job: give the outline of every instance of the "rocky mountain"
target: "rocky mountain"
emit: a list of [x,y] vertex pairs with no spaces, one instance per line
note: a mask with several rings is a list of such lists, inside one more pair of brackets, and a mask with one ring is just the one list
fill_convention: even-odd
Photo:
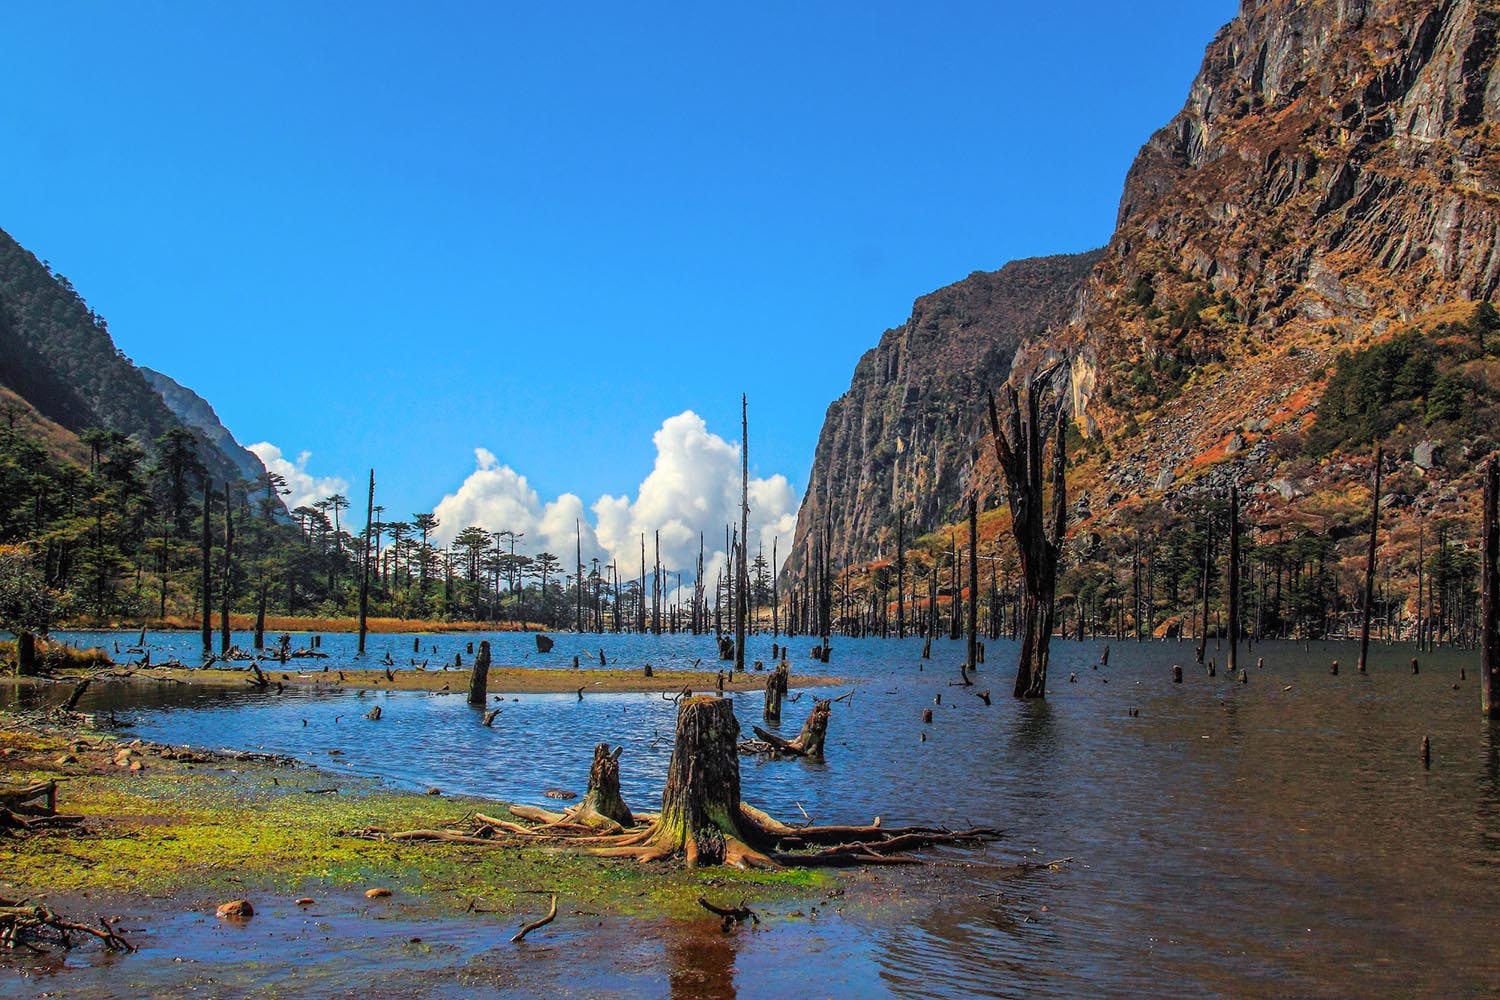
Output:
[[222,423],[211,405],[199,395],[163,373],[141,365],[139,370],[153,390],[159,394],[173,415],[185,425],[201,432],[206,439],[235,465],[241,479],[253,480],[264,473],[265,467],[258,457],[240,444]]
[[1097,252],[1015,261],[994,272],[981,272],[917,299],[905,325],[885,331],[878,345],[859,360],[849,390],[829,407],[819,440],[807,492],[801,507],[790,565],[795,573],[806,558],[806,539],[811,527],[828,519],[834,561],[860,561],[894,545],[898,512],[904,514],[908,531],[930,530],[950,515],[961,493],[982,431],[974,404],[991,387],[1004,383],[1019,345],[1068,319],[1083,280],[1101,256]]
[[[1500,389],[1490,318],[1475,306],[1500,292],[1500,156],[1494,140],[1500,101],[1500,1],[1481,0],[1243,0],[1239,15],[1211,42],[1182,112],[1146,142],[1127,176],[1114,235],[1043,336],[1030,329],[1013,362],[1016,378],[1062,361],[1058,381],[1080,431],[1070,482],[1076,525],[1234,479],[1250,490],[1250,516],[1267,519],[1297,496],[1322,493],[1346,502],[1365,487],[1371,443],[1381,441],[1396,464],[1395,502],[1442,514],[1459,510],[1466,492],[1456,484],[1497,438],[1484,424]],[[886,399],[871,396],[893,341],[891,333],[859,364],[850,394],[830,408],[799,526],[827,517],[837,561],[870,558],[887,537],[869,494],[922,496],[925,516],[950,520],[969,485],[985,500],[1000,494],[990,449],[974,447],[984,389],[998,387],[1013,367],[1002,343],[984,367],[953,358],[908,359],[942,374],[902,393],[903,412],[936,417],[902,432],[919,447],[900,477],[892,477]],[[1338,419],[1323,398],[1332,376],[1366,388],[1366,410],[1390,404],[1387,420]],[[1399,376],[1371,371],[1380,364],[1408,365]],[[960,469],[971,452],[976,456],[966,484]]]
[[1492,298],[1500,284],[1500,162],[1492,137],[1500,94],[1495,65],[1500,6],[1488,0],[1349,0],[1321,3],[1246,0],[1239,16],[1213,40],[1183,111],[1147,143],[1128,174],[1117,226],[1104,259],[1084,287],[1074,319],[1058,337],[1032,345],[1028,364],[1065,352],[1071,359],[1072,403],[1085,432],[1117,441],[1124,452],[1105,469],[1108,481],[1130,493],[1164,486],[1214,448],[1232,454],[1307,422],[1324,375],[1339,353],[1364,347],[1439,306]]
[[[199,441],[199,455],[213,480],[242,479],[264,471],[253,455],[231,453],[192,419],[179,417],[136,366],[114,345],[105,320],[90,309],[68,280],[35,257],[6,233],[0,230],[0,384],[27,405],[27,420],[53,428],[50,440],[96,427],[123,432],[149,450],[167,430],[187,426]],[[68,455],[74,450],[60,445],[55,450]]]

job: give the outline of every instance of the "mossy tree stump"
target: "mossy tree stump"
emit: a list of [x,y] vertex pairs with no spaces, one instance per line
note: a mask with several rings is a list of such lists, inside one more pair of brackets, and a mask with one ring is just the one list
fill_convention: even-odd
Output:
[[767,676],[765,689],[764,716],[766,722],[780,723],[782,701],[789,689],[789,665],[783,661]]
[[608,856],[632,856],[644,861],[663,860],[681,855],[689,867],[724,864],[746,867],[774,866],[774,862],[753,844],[761,840],[760,831],[745,820],[741,803],[738,749],[739,726],[730,700],[709,696],[693,696],[680,702],[673,752],[658,820],[644,831],[611,847],[601,848],[598,853]]

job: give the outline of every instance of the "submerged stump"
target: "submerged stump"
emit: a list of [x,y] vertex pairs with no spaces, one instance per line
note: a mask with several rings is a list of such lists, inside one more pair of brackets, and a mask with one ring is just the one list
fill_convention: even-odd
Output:
[[467,701],[469,705],[482,706],[486,703],[487,691],[487,677],[491,661],[490,645],[488,640],[482,640],[471,673]]
[[789,689],[789,665],[783,661],[768,675],[765,688],[764,719],[769,722],[780,723],[782,701]]

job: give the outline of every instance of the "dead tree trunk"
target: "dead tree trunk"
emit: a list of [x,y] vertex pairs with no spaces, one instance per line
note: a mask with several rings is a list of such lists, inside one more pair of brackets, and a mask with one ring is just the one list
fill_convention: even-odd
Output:
[[362,655],[366,648],[368,602],[371,555],[370,548],[374,525],[374,507],[375,479],[373,469],[370,469],[367,502],[367,523],[361,561],[361,578],[359,594],[358,653]]
[[1200,639],[1196,652],[1196,662],[1203,663],[1205,658],[1209,623],[1209,602],[1213,545],[1213,524],[1212,511],[1205,514],[1205,524],[1204,561],[1202,573],[1202,601]]
[[1237,658],[1239,637],[1240,599],[1240,534],[1238,485],[1233,483],[1230,490],[1229,531],[1229,548],[1227,578],[1227,626],[1229,642],[1227,657],[1227,668],[1232,676],[1238,669]]
[[[831,711],[831,700],[817,700],[796,740],[788,741],[757,727],[751,727],[758,738],[768,744],[771,752],[793,756],[821,758],[826,740],[826,734]],[[759,752],[765,752],[765,748],[751,747]]]
[[19,676],[37,676],[40,672],[37,655],[36,638],[35,634],[30,631],[21,630],[16,633],[17,641],[17,669]]
[[634,815],[623,800],[620,789],[618,761],[624,746],[611,751],[607,742],[596,745],[586,796],[581,803],[566,813],[569,821],[589,826],[616,824],[624,830],[635,826]]
[[789,666],[785,661],[776,666],[767,677],[765,689],[764,718],[767,722],[779,723],[781,716],[781,705],[789,687]]
[[1007,387],[1009,429],[1003,433],[992,394],[989,400],[989,417],[998,460],[1004,476],[1012,515],[1012,531],[1017,543],[1023,586],[1021,617],[1022,640],[1013,695],[1019,698],[1045,698],[1049,651],[1054,622],[1057,569],[1066,527],[1065,448],[1066,408],[1059,398],[1054,430],[1056,436],[1051,465],[1052,496],[1049,514],[1044,506],[1047,475],[1042,462],[1049,432],[1042,427],[1037,395],[1045,374],[1034,379],[1026,393],[1024,407],[1014,387]]
[[488,672],[491,662],[491,652],[489,640],[482,640],[479,645],[478,651],[471,673],[467,701],[469,705],[482,706],[486,703],[487,695]]
[[979,662],[977,633],[978,583],[977,573],[978,555],[977,545],[978,529],[977,498],[971,495],[968,505],[969,536],[968,543],[969,556],[968,579],[969,596],[966,607],[967,621],[966,626],[967,638],[965,664],[967,669],[975,669]]
[[1496,620],[1500,613],[1500,532],[1500,520],[1497,515],[1500,504],[1500,460],[1492,456],[1485,469],[1482,524],[1481,639],[1481,693],[1483,715],[1489,719],[1500,719],[1500,623]]
[[1380,496],[1381,470],[1383,451],[1378,446],[1375,453],[1371,508],[1371,521],[1364,580],[1358,672],[1362,674],[1366,673],[1370,630],[1374,599],[1374,589]]
[[211,518],[212,494],[211,485],[205,480],[203,496],[201,556],[201,632],[203,656],[206,662],[212,655],[212,632],[211,545]]
[[741,867],[774,865],[769,856],[752,846],[760,832],[744,820],[741,803],[738,746],[739,727],[729,700],[708,696],[693,696],[680,702],[673,752],[658,821],[632,842],[602,848],[597,852],[606,856],[631,856],[643,861],[663,860],[681,855],[688,867],[728,864]]
[[234,536],[232,498],[229,481],[225,481],[224,501],[225,502],[222,594],[220,613],[221,635],[221,655],[228,655],[231,646],[230,607],[233,596],[233,550]]

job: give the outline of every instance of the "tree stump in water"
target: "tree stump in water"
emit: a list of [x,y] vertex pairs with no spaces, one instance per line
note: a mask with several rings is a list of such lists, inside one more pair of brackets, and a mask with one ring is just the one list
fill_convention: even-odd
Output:
[[797,756],[822,758],[832,701],[828,699],[816,701],[797,738],[791,741],[780,738],[758,727],[752,727],[757,737],[769,745],[775,753]]
[[607,743],[596,744],[586,795],[582,802],[566,814],[570,821],[590,826],[614,824],[626,829],[635,826],[634,816],[624,801],[620,791],[618,759],[623,750],[623,745],[612,751]]
[[536,648],[539,653],[549,653],[552,649],[554,645],[554,640],[543,634],[538,633],[535,637]]
[[663,860],[681,854],[688,867],[723,864],[740,866],[772,866],[771,858],[749,845],[759,832],[749,825],[743,828],[738,751],[739,727],[729,700],[708,696],[693,696],[680,702],[674,746],[658,821],[643,833],[627,842],[597,850],[604,856],[632,856],[644,861]]
[[491,661],[491,653],[489,641],[484,639],[479,645],[479,649],[471,674],[467,700],[469,705],[482,706],[486,703],[487,691],[487,676]]
[[764,717],[766,721],[779,723],[781,716],[781,706],[783,697],[787,694],[789,685],[789,665],[784,662],[777,666],[767,678],[765,690]]

